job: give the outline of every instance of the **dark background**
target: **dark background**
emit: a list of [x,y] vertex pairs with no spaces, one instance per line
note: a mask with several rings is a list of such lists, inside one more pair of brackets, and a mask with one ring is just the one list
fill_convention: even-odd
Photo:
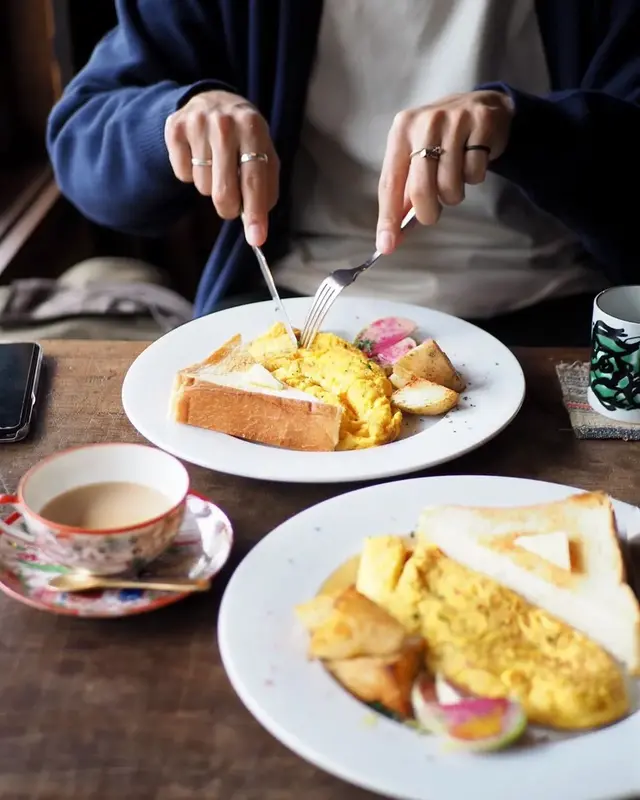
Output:
[[50,109],[60,95],[66,82],[85,64],[97,42],[117,22],[113,0],[0,0],[0,285],[19,277],[55,277],[78,261],[97,256],[124,256],[141,258],[165,269],[172,278],[174,287],[187,297],[193,297],[199,274],[215,237],[217,222],[210,202],[203,198],[193,215],[183,220],[162,239],[146,239],[118,234],[90,223],[61,196],[55,184],[44,146],[46,122]]

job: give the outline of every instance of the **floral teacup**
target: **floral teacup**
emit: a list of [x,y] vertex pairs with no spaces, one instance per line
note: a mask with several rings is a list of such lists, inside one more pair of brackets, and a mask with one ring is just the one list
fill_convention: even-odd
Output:
[[[178,459],[158,449],[138,444],[111,443],[84,446],[57,453],[36,464],[20,480],[17,495],[0,495],[0,505],[12,505],[22,514],[24,531],[16,532],[16,526],[0,525],[6,534],[14,538],[24,538],[35,545],[45,556],[59,564],[78,570],[86,570],[98,575],[110,575],[140,569],[167,549],[179,532],[184,516],[189,487],[188,472]],[[165,500],[150,518],[122,524],[115,528],[93,529],[64,524],[44,518],[40,513],[53,499],[79,487],[112,482],[137,484],[155,490]]]

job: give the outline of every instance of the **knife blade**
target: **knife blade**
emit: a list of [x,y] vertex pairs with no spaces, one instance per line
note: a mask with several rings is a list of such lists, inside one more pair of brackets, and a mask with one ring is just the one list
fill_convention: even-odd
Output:
[[260,247],[256,246],[252,246],[267,286],[279,314],[285,326],[288,335],[297,350],[298,344],[297,338],[294,332],[288,315],[284,307],[267,261]]

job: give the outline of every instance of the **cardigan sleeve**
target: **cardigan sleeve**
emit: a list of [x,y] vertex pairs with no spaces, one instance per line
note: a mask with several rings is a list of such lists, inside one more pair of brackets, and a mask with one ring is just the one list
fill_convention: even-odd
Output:
[[586,248],[602,266],[612,280],[621,283],[640,270],[640,239],[637,234],[638,220],[637,203],[628,195],[640,186],[640,51],[637,43],[640,30],[640,9],[639,4],[612,0],[608,26],[600,33],[600,40],[580,86],[538,97],[516,90],[505,84],[488,84],[479,88],[506,91],[514,101],[515,111],[509,143],[504,153],[491,164],[491,170],[517,184],[534,203],[560,220],[578,235]]
[[70,83],[50,115],[47,131],[47,146],[58,184],[63,194],[88,218],[102,225],[132,233],[157,234],[181,216],[195,199],[193,188],[178,181],[172,173],[164,141],[165,119],[196,92],[219,88],[235,91],[223,32],[224,28],[218,3],[201,0],[116,0],[118,24],[97,46],[88,63]]

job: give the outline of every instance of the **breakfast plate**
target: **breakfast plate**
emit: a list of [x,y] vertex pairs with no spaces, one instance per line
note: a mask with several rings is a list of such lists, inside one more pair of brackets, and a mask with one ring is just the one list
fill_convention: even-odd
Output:
[[[294,607],[311,599],[333,571],[360,552],[365,537],[389,534],[406,535],[413,530],[424,506],[447,504],[505,507],[548,503],[563,499],[581,490],[546,482],[487,476],[448,476],[408,480],[369,487],[337,497],[313,507],[282,524],[259,543],[238,567],[226,590],[219,613],[218,638],[222,659],[231,683],[246,707],[271,734],[302,758],[348,782],[385,796],[407,800],[467,800],[471,798],[493,800],[588,800],[630,797],[640,793],[640,762],[637,755],[640,738],[640,712],[636,711],[611,726],[565,738],[537,741],[491,754],[447,753],[437,739],[375,713],[343,689],[317,662],[308,660],[308,637],[294,614]],[[613,501],[619,532],[633,542],[640,541],[640,512],[629,504]]]
[[[468,382],[457,407],[445,416],[407,418],[397,440],[386,445],[345,452],[303,452],[258,444],[216,432],[177,423],[169,417],[169,403],[176,374],[186,366],[202,360],[238,332],[247,340],[262,335],[278,320],[276,310],[270,302],[237,307],[203,317],[177,328],[149,346],[133,363],[126,376],[122,391],[123,408],[132,424],[149,441],[183,460],[221,472],[258,479],[291,482],[325,483],[372,480],[404,474],[452,460],[482,445],[503,430],[518,413],[524,397],[525,386],[523,372],[515,356],[497,339],[469,323],[446,314],[405,304],[352,297],[339,297],[322,327],[350,341],[370,322],[386,317],[403,317],[416,321],[421,339],[434,338]],[[312,299],[298,298],[283,301],[293,322],[301,326]]]
[[[48,589],[47,585],[52,578],[69,570],[45,557],[36,547],[2,533],[0,537],[0,591],[28,606],[57,614],[90,618],[112,618],[129,616],[155,610],[183,599],[191,593],[111,589],[80,593],[57,592]],[[147,568],[142,576],[148,578],[213,578],[227,562],[233,542],[233,533],[230,521],[217,505],[192,492],[188,498],[185,520],[172,546]],[[5,521],[10,526],[21,526],[21,515],[17,511]]]

